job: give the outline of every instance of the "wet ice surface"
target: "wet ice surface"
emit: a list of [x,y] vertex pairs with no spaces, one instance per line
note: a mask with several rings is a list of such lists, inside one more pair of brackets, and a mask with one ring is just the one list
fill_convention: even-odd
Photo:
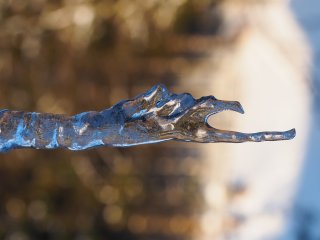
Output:
[[67,148],[71,150],[80,150],[102,146],[113,146],[122,147],[161,142],[170,140],[189,141],[205,143],[214,142],[229,142],[233,143],[289,140],[295,137],[295,128],[285,132],[268,132],[246,133],[216,129],[208,125],[207,121],[209,116],[227,110],[244,113],[243,109],[239,102],[218,100],[212,96],[203,97],[195,100],[189,93],[177,94],[170,93],[167,88],[162,85],[156,85],[148,91],[130,100],[122,101],[110,108],[99,112],[84,112],[71,117],[57,114],[14,111],[4,110],[0,111],[0,151],[5,152],[17,148],[35,148],[40,149]]

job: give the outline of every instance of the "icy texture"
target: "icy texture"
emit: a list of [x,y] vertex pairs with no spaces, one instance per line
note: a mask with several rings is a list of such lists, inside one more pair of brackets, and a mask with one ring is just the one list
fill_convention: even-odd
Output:
[[0,151],[4,152],[17,148],[33,148],[42,149],[67,148],[71,150],[81,150],[101,146],[113,146],[122,147],[161,142],[171,140],[189,141],[205,143],[214,142],[226,142],[237,143],[250,141],[254,142],[284,140],[292,139],[295,135],[295,129],[285,132],[263,132],[247,134],[238,132],[219,130],[208,125],[207,120],[209,116],[225,110],[229,110],[244,113],[239,102],[217,100],[214,96],[209,96],[195,99],[189,94],[171,94],[162,84],[157,86],[131,100],[122,101],[110,108],[99,112],[85,112],[73,116],[57,115],[53,114],[4,110],[0,111]]

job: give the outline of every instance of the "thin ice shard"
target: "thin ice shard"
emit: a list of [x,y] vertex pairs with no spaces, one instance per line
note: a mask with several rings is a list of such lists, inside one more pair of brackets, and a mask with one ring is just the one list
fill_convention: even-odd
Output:
[[171,140],[188,141],[205,143],[218,142],[232,142],[230,143],[287,140],[295,138],[295,129],[284,132],[273,132],[245,133],[222,130],[211,127],[207,122],[209,116],[225,110],[229,110],[244,113],[242,107],[239,102],[218,100],[212,96],[203,97],[195,100],[190,94],[172,94],[163,85],[156,85],[147,92],[142,94],[131,100],[123,100],[110,108],[99,112],[86,112],[71,116],[42,113],[15,111],[4,110],[0,111],[0,151],[4,152],[18,148],[30,148],[43,149],[66,148],[73,150],[82,150],[95,147],[106,146],[127,147],[142,144],[156,143]]

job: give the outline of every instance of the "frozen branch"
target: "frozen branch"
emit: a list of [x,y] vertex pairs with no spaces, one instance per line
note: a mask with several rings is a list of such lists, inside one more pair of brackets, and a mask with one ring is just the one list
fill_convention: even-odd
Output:
[[212,96],[203,97],[195,100],[190,94],[171,94],[162,84],[157,86],[131,100],[123,100],[110,108],[99,112],[86,112],[71,116],[42,113],[4,110],[0,111],[0,151],[4,152],[18,148],[30,148],[43,149],[66,148],[73,150],[81,150],[101,146],[127,147],[142,144],[156,143],[171,140],[188,141],[205,143],[218,142],[229,142],[233,143],[287,140],[292,139],[295,135],[295,129],[284,132],[263,132],[246,134],[239,132],[220,130],[209,126],[207,122],[209,116],[225,110],[232,110],[240,113],[244,112],[239,102],[218,100]]

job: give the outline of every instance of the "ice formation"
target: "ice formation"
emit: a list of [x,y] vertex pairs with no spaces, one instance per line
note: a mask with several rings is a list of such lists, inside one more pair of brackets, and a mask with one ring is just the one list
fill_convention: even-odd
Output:
[[107,109],[99,112],[93,111],[85,112],[72,116],[54,114],[4,110],[0,110],[0,152],[5,152],[12,149],[23,148],[49,149],[60,148],[67,148],[71,150],[82,150],[95,147],[104,146],[127,147],[142,144],[156,143],[171,140],[198,142],[202,143],[225,142],[235,143],[286,140],[292,139],[295,135],[295,128],[285,132],[270,132],[244,133],[217,129],[211,126],[207,122],[209,116],[225,110],[229,110],[244,113],[243,109],[239,102],[217,100],[213,95],[195,99],[189,93],[177,94],[170,93],[164,85],[156,85],[146,92],[130,100],[124,100]]

